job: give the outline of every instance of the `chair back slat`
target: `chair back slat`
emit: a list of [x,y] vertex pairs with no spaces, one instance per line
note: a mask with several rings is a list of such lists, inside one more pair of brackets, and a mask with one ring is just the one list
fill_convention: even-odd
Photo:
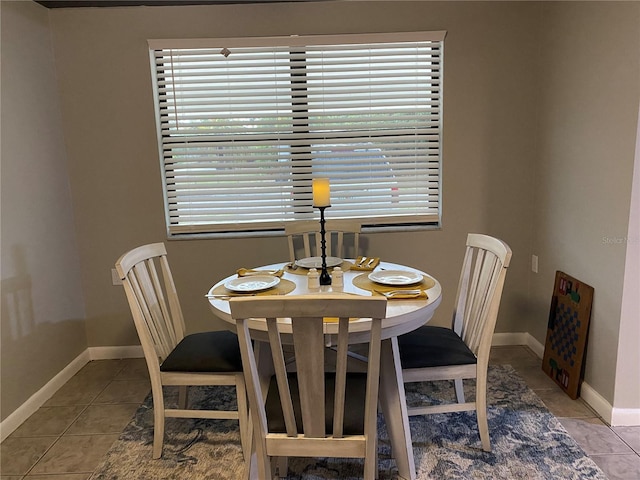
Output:
[[453,322],[453,328],[461,337],[472,351],[477,355],[480,348],[490,346],[490,339],[494,329],[504,281],[511,256],[511,250],[505,243],[495,238],[477,234],[469,234],[467,242],[467,250],[464,258]]
[[177,341],[185,336],[185,330],[184,319],[179,299],[166,254],[159,257],[162,274],[165,281],[171,318],[174,326]]
[[348,340],[349,318],[343,317],[338,319],[339,327],[336,354],[336,376],[334,397],[333,430],[332,429],[334,438],[341,438],[343,435],[344,411],[344,406],[346,391],[346,379],[348,355]]
[[261,408],[251,408],[251,417],[258,431],[267,432],[267,421],[265,407],[265,394],[268,388],[268,384],[263,386],[258,375],[257,362],[257,358],[253,353],[260,350],[255,350],[252,341],[248,324],[250,317],[236,318],[236,329],[241,352],[251,352],[251,354],[242,356],[243,370],[245,377],[245,384],[248,398],[250,399],[250,406],[253,405],[252,400],[257,405],[261,405]]
[[456,297],[456,304],[453,312],[452,327],[455,332],[460,336],[462,336],[463,322],[467,315],[467,305],[469,294],[472,262],[473,250],[467,246],[464,259]]
[[290,261],[292,265],[294,263],[296,259],[295,250],[294,235],[290,234],[292,235],[287,235],[287,239],[289,254],[290,252],[290,257],[289,261]]
[[[326,256],[335,255],[340,258],[344,258],[349,254],[347,241],[352,238],[353,246],[353,259],[359,255],[359,237],[361,229],[360,223],[353,220],[341,219],[329,220],[325,223]],[[313,220],[287,223],[285,227],[289,249],[291,263],[302,256],[296,254],[301,242],[303,257],[321,256],[321,239],[319,221]]]
[[154,350],[155,358],[164,358],[169,354],[170,349],[164,347],[170,343],[166,341],[167,336],[160,325],[155,321],[154,314],[148,300],[148,295],[145,295],[144,288],[144,281],[140,281],[139,277],[133,269],[127,276],[123,283],[125,290],[129,289],[132,291],[133,301],[135,305],[132,309],[135,325],[141,338],[148,338],[150,344]]
[[485,250],[474,249],[475,259],[471,283],[467,300],[467,317],[464,322],[464,326],[462,338],[474,352],[474,341],[477,331],[482,329],[483,323],[483,319],[481,313],[483,309],[483,305],[488,301],[488,283],[491,279],[487,278],[488,273],[485,268]]
[[282,344],[278,329],[277,318],[266,318],[267,323],[269,340],[271,347],[272,357],[278,388],[280,392],[287,392],[287,395],[280,395],[280,399],[287,433],[290,436],[295,436],[299,433],[295,418],[293,406],[291,398],[291,392],[287,374],[286,363],[283,352]]
[[344,232],[342,231],[337,231],[336,234],[336,241],[335,245],[336,245],[335,255],[340,258],[342,258],[343,254],[344,246]]
[[[347,393],[347,355],[350,329],[353,318],[370,318],[371,337],[366,390],[375,396],[366,406],[365,427],[369,434],[375,435],[379,370],[381,324],[386,312],[386,299],[379,297],[362,297],[340,294],[329,293],[286,297],[269,296],[259,297],[235,297],[230,300],[231,314],[237,323],[250,404],[261,411],[258,421],[262,435],[267,436],[265,402],[256,365],[255,352],[251,345],[247,318],[267,318],[267,330],[287,434],[296,440],[313,439],[342,438],[344,433],[345,399]],[[326,350],[325,331],[327,327],[326,317],[338,317],[337,356],[333,402],[333,428],[331,432],[326,431],[325,414],[326,390],[325,375],[327,365],[324,357]],[[288,380],[283,349],[283,343],[293,343],[300,409],[301,425],[296,423],[293,407],[291,387]],[[282,325],[288,325],[290,320],[291,330],[283,341]]]
[[[125,290],[143,348],[153,348],[155,357],[163,360],[184,336],[184,323],[180,306],[171,274],[166,257],[166,249],[162,243],[142,246],[132,250],[121,257],[116,264],[116,269],[123,280],[123,286]],[[145,356],[151,353],[145,351]],[[161,275],[157,274],[160,269]]]
[[[145,273],[149,278],[148,293],[153,297],[148,299],[154,302],[149,304],[154,306],[153,311],[155,314],[155,324],[162,325],[165,329],[164,344],[174,346],[177,344],[177,336],[174,325],[172,321],[167,322],[166,319],[172,319],[171,310],[167,300],[170,296],[170,290],[165,297],[163,288],[167,288],[167,281],[163,286],[156,270],[156,265],[153,259],[148,259],[145,263],[146,268]],[[139,263],[138,267],[143,265]],[[163,257],[159,257],[159,260]]]
[[160,357],[165,358],[168,354],[176,345],[175,333],[161,287],[153,281],[151,271],[155,271],[153,262],[146,261],[138,264],[134,267],[133,272],[137,279],[142,297],[139,302],[144,305],[148,309],[149,315],[145,317],[147,322],[147,326],[151,332],[155,332],[154,337],[156,348]]
[[[325,395],[324,356],[325,348],[323,334],[323,317],[291,317],[294,348],[297,370],[297,376],[302,422],[302,428],[301,433],[310,438],[325,438]],[[281,398],[283,395],[282,389],[280,390]],[[287,395],[291,392],[283,392]]]
[[489,253],[484,255],[484,260],[479,267],[479,272],[475,299],[463,338],[472,351],[477,351],[481,338],[483,332],[489,317],[489,308],[492,298],[492,294],[495,289],[500,269],[496,257]]
[[[308,257],[315,253],[319,251],[319,235],[314,232],[306,232],[302,234],[304,246],[304,251],[305,257]],[[311,245],[315,245],[315,251],[311,250]],[[313,242],[311,241],[313,238]]]

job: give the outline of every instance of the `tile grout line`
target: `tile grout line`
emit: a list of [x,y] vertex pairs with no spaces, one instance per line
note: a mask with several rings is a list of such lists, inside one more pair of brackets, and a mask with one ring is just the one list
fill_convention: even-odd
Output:
[[[117,372],[96,395],[88,404],[84,405],[84,407],[81,411],[57,437],[55,441],[46,449],[40,457],[27,471],[24,475],[23,479],[27,479],[28,476],[33,470],[43,459],[46,455],[62,438],[65,434],[80,417],[90,406],[97,405],[102,405],[100,404],[94,404],[95,401],[113,382],[116,376],[124,370],[125,366],[123,365]],[[81,474],[86,473],[90,475],[94,472],[72,472]]]

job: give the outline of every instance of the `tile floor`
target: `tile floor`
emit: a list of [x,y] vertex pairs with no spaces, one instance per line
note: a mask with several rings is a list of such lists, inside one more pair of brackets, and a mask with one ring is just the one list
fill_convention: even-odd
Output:
[[[0,445],[0,480],[87,480],[151,388],[143,359],[93,361],[89,363]],[[581,399],[571,400],[541,371],[539,358],[526,346],[493,347],[491,359],[492,364],[511,364],[545,403],[587,453],[603,470],[611,480],[640,480],[640,427],[609,427]]]

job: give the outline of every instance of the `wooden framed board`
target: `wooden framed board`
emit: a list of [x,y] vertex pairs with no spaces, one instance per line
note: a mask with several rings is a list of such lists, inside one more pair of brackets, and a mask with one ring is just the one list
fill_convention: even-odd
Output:
[[584,357],[588,334],[594,288],[560,271],[557,271],[551,303],[542,368],[572,399],[578,398],[581,383],[583,376]]

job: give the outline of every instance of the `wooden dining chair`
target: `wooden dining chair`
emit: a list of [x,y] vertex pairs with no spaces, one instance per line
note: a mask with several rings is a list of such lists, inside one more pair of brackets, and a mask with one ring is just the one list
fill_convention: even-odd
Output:
[[[378,297],[360,297],[333,293],[286,297],[235,297],[230,300],[231,315],[236,321],[250,404],[260,479],[273,479],[272,463],[277,463],[277,457],[319,457],[364,458],[364,479],[371,480],[377,475],[377,410],[380,366],[381,322],[386,312],[386,299]],[[370,338],[367,371],[358,373],[347,372],[347,352],[349,333],[354,324],[349,318],[369,318]],[[259,342],[256,351],[252,347],[249,324],[250,318],[265,318],[273,367],[271,371],[265,368],[263,355],[258,371],[257,358],[262,347]],[[333,317],[338,324],[336,369],[328,369],[325,362],[325,340],[323,332],[326,317]],[[296,358],[297,372],[287,372],[283,345],[292,343]],[[292,333],[283,338],[277,318],[290,318]],[[286,476],[286,471],[280,471],[279,476]]]
[[[161,458],[162,452],[166,417],[221,419],[238,419],[244,457],[248,462],[250,449],[250,430],[246,394],[241,357],[237,336],[229,331],[195,333],[185,336],[185,326],[178,297],[171,273],[164,244],[158,243],[138,247],[122,255],[115,265],[117,272],[122,281],[150,375],[153,400],[154,424],[153,458]],[[235,386],[237,397],[237,411],[221,410],[198,410],[188,409],[188,386],[220,386],[224,385]],[[167,408],[164,401],[163,386],[179,386],[178,408]]]
[[[326,255],[344,258],[348,255],[352,258],[356,258],[359,254],[359,238],[361,230],[361,224],[357,221],[349,219],[338,219],[334,220],[328,220],[325,224]],[[320,223],[315,220],[303,220],[285,224],[285,232],[288,242],[290,258],[290,262],[294,263],[297,259],[321,255],[321,246]],[[346,244],[351,237],[353,250],[351,250],[351,244]]]
[[[407,408],[409,416],[436,413],[475,410],[482,447],[486,452],[491,450],[487,418],[486,401],[487,374],[490,349],[504,283],[512,252],[508,245],[499,239],[479,234],[468,234],[466,248],[451,328],[425,325],[414,331],[398,337],[398,343],[404,383],[443,380],[453,380],[458,403],[448,403]],[[476,378],[475,401],[465,402],[463,379]]]

